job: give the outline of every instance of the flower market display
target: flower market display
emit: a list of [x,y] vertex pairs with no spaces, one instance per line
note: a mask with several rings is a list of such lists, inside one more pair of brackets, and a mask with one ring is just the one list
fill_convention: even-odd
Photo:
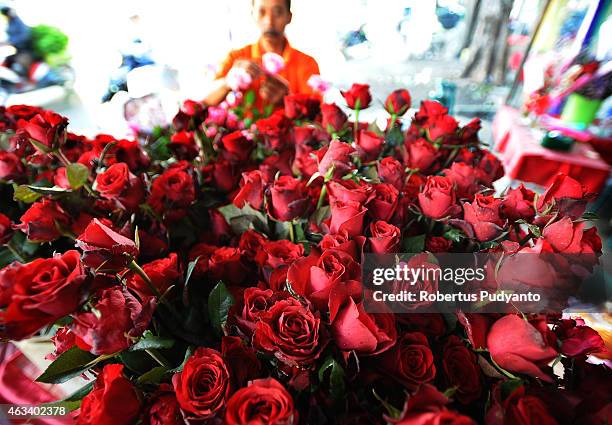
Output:
[[0,330],[4,341],[19,341],[38,334],[50,336],[55,345],[50,364],[37,381],[58,384],[83,375],[89,383],[59,403],[70,408],[76,424],[474,424],[605,424],[610,415],[611,373],[607,366],[587,360],[606,351],[603,339],[577,315],[498,313],[371,313],[366,307],[361,265],[363,254],[413,252],[447,253],[516,252],[601,255],[601,240],[584,214],[589,195],[578,181],[560,174],[542,195],[521,186],[496,195],[491,185],[504,174],[495,155],[480,146],[478,118],[462,126],[438,102],[424,101],[410,118],[411,94],[402,88],[391,93],[383,104],[389,115],[385,128],[359,121],[359,112],[373,103],[368,86],[356,84],[342,94],[351,113],[311,95],[289,95],[280,110],[257,112],[251,95],[234,95],[218,108],[186,100],[169,127],[135,140],[118,140],[104,133],[90,138],[71,133],[66,117],[31,106],[11,106],[0,110],[0,296]]

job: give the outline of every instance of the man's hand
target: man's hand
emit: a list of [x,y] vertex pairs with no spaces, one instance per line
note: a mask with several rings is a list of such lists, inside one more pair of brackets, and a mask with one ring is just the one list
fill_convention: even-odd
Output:
[[271,104],[275,105],[283,100],[284,96],[288,94],[289,90],[289,84],[286,80],[281,77],[277,75],[266,75],[264,81],[261,86],[259,92],[260,96],[265,100]]
[[253,80],[255,80],[260,77],[263,73],[262,69],[260,68],[258,64],[253,61],[244,59],[234,61],[233,68],[239,68],[243,69],[250,75]]

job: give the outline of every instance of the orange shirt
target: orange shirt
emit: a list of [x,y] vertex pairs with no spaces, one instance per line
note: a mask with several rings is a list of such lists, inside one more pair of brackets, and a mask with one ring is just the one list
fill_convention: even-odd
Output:
[[[287,40],[285,40],[285,47],[282,55],[285,62],[285,67],[277,74],[288,81],[290,94],[303,93],[310,94],[314,93],[307,83],[309,78],[313,75],[320,73],[318,65],[314,58],[302,52],[291,47]],[[245,59],[254,61],[261,66],[263,52],[259,42],[231,51],[221,65],[220,69],[217,73],[216,78],[221,78],[226,76],[236,60]]]

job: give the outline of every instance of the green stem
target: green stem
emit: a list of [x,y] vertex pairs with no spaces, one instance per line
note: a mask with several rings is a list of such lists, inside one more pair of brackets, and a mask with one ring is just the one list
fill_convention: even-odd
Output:
[[162,355],[154,349],[145,349],[145,352],[151,356],[154,360],[162,366],[167,367],[169,367],[169,365]]
[[325,182],[322,187],[321,191],[317,204],[317,210],[322,207],[323,203],[324,200],[327,193],[327,190]]
[[7,248],[11,253],[18,261],[22,263],[26,263],[26,261],[17,248],[13,246],[11,242],[9,241],[6,245]]
[[295,243],[295,237],[293,221],[289,221],[288,223],[289,227],[289,233],[290,241],[294,243]]
[[354,139],[356,142],[358,137],[359,119],[359,115],[360,109],[356,107],[355,112],[354,133]]

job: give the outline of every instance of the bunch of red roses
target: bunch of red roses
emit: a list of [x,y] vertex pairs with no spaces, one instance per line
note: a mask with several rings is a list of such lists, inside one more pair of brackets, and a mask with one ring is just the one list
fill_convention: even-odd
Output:
[[[567,319],[558,314],[520,316],[513,314],[416,314],[368,313],[365,308],[360,264],[363,253],[427,252],[530,252],[601,255],[601,240],[582,218],[588,197],[580,183],[561,174],[541,197],[522,186],[495,197],[491,184],[504,174],[498,159],[478,144],[479,120],[462,126],[437,102],[424,101],[405,131],[403,119],[412,102],[407,90],[393,91],[383,104],[390,116],[385,130],[358,120],[358,112],[373,101],[366,85],[355,85],[343,95],[355,114],[353,122],[341,108],[306,95],[286,96],[284,108],[254,122],[239,105],[210,107],[186,100],[171,127],[139,142],[99,135],[92,139],[66,132],[67,120],[53,112],[23,105],[0,109],[0,243],[0,322],[3,338],[19,340],[40,332],[51,334],[55,345],[50,366],[37,380],[57,384],[84,373],[96,379],[64,402],[78,411],[79,424],[332,424],[458,424],[603,423],[610,408],[610,369],[587,362],[588,356],[606,350],[602,338],[579,318]],[[563,376],[553,373],[552,363],[563,366]]]

